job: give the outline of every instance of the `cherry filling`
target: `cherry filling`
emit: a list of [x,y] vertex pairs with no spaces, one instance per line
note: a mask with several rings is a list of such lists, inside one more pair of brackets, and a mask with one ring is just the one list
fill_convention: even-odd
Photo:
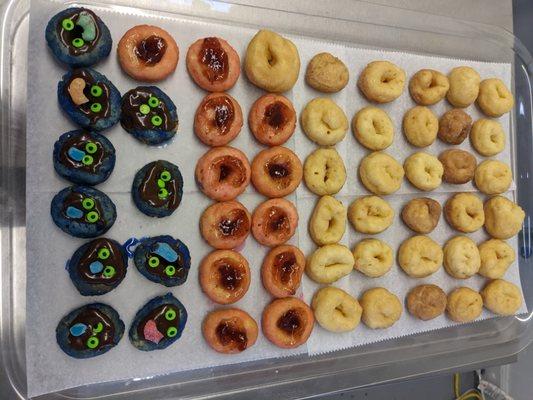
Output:
[[200,53],[200,59],[205,68],[203,72],[205,76],[211,83],[226,79],[228,72],[228,56],[226,52],[222,47],[219,40],[214,37],[209,37],[204,39]]
[[218,229],[220,233],[224,236],[239,236],[246,232],[249,224],[248,218],[246,214],[243,210],[239,209],[234,209],[228,213],[225,217],[220,220],[218,224]]
[[286,284],[292,283],[292,278],[296,271],[296,258],[295,254],[291,251],[288,251],[277,254],[275,258],[273,263],[274,269],[274,273],[276,277],[281,283]]
[[291,336],[298,335],[300,330],[303,326],[303,322],[297,310],[293,309],[289,309],[278,319],[277,323],[277,327]]
[[222,259],[217,261],[217,268],[219,276],[219,282],[226,290],[230,291],[234,291],[240,287],[243,276],[242,272],[239,267],[241,265],[232,265],[233,261],[229,259]]
[[290,183],[291,179],[291,166],[289,162],[282,156],[277,155],[273,157],[265,163],[265,171],[272,179],[277,187],[281,189],[287,187]]
[[137,45],[135,48],[135,53],[138,58],[146,64],[151,65],[157,64],[163,57],[166,51],[167,45],[164,39],[160,37],[155,35],[151,35],[137,43]]
[[280,234],[288,234],[290,231],[290,226],[289,219],[285,211],[277,207],[270,207],[266,213],[267,224],[265,226],[266,234],[273,232]]
[[236,325],[236,321],[226,320],[222,320],[218,325],[216,329],[216,333],[218,338],[223,346],[234,345],[240,351],[246,350],[247,346],[248,339],[245,331],[240,329]]
[[273,128],[277,129],[281,129],[287,122],[290,110],[282,101],[277,101],[266,106],[263,121],[265,122]]
[[204,110],[213,114],[212,120],[213,122],[213,126],[217,128],[223,136],[230,128],[235,116],[235,113],[233,105],[230,99],[226,96],[221,96],[219,97],[213,98],[207,101],[204,106]]
[[218,169],[219,173],[218,181],[219,183],[226,182],[230,184],[235,187],[238,187],[244,183],[245,179],[245,169],[242,161],[235,157],[231,156],[223,156],[214,160],[212,164],[214,168]]

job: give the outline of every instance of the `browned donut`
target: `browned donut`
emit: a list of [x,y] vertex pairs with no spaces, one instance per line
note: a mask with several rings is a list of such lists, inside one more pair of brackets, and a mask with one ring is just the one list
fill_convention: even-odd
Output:
[[298,222],[298,215],[296,207],[290,201],[282,199],[270,199],[260,204],[255,210],[252,216],[252,233],[255,239],[261,244],[272,247],[283,244],[293,236],[296,230]]
[[232,353],[239,353],[254,345],[257,339],[258,333],[258,327],[255,321],[249,314],[242,310],[235,308],[224,309],[216,310],[208,314],[205,318],[202,325],[202,333],[209,346],[218,352],[227,354]]
[[476,158],[470,153],[466,151],[458,149],[448,149],[441,153],[438,157],[443,166],[444,171],[442,177],[444,181],[453,184],[463,184],[471,181],[474,176],[477,164]]
[[262,282],[266,290],[274,297],[281,298],[294,295],[300,285],[303,272],[305,268],[305,256],[297,247],[289,245],[282,245],[272,249],[267,255],[264,260],[261,269]]
[[251,225],[251,216],[247,209],[238,201],[229,201],[216,203],[208,207],[203,213],[200,220],[200,226],[201,234],[208,244],[217,249],[232,249],[241,245],[246,239],[249,234]]
[[286,142],[293,135],[296,125],[296,112],[291,102],[286,97],[276,94],[265,94],[255,101],[250,110],[248,120],[250,129],[258,141],[266,145],[273,146],[278,146]]
[[446,143],[455,145],[460,144],[466,139],[470,132],[472,124],[472,118],[467,113],[460,109],[452,109],[443,114],[439,121],[438,137]]

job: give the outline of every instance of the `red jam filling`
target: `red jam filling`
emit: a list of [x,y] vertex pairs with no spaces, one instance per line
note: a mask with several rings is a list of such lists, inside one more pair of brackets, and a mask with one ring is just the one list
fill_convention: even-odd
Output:
[[246,332],[237,328],[236,324],[229,320],[222,320],[218,325],[216,329],[216,333],[222,345],[225,346],[233,344],[240,351],[244,351],[247,347],[247,337]]
[[153,65],[159,63],[163,57],[166,51],[167,46],[166,42],[163,38],[153,35],[152,35],[140,41],[135,48],[135,53],[140,60],[149,65]]
[[219,40],[214,37],[208,37],[203,40],[202,47],[200,51],[200,59],[205,68],[203,72],[206,77],[211,83],[224,80],[228,74],[228,55],[222,47]]

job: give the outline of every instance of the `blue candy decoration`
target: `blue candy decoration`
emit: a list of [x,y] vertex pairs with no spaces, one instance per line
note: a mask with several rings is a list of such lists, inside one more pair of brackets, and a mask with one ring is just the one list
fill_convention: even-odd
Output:
[[68,151],[68,156],[72,159],[76,161],[81,162],[84,156],[85,156],[85,152],[74,147],[70,147]]
[[99,261],[93,261],[89,266],[91,273],[96,274],[100,273],[103,269],[104,268],[103,264]]
[[174,262],[178,259],[178,255],[174,249],[167,243],[163,242],[157,242],[155,248],[154,253],[165,259],[166,261],[170,262]]
[[70,332],[72,336],[78,337],[82,335],[86,332],[88,326],[82,323],[77,323],[70,327]]
[[83,212],[77,208],[72,206],[69,206],[66,211],[66,215],[70,218],[77,219],[79,219],[83,217]]

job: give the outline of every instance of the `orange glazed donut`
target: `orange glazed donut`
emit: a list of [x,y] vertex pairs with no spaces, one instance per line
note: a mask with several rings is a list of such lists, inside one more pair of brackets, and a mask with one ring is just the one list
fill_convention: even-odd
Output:
[[314,318],[313,313],[310,307],[302,301],[293,297],[288,297],[272,301],[264,310],[262,316],[262,330],[265,336],[275,345],[282,348],[295,348],[305,343],[310,335],[314,325]]
[[233,97],[225,93],[211,93],[204,98],[196,110],[194,122],[194,131],[198,138],[205,144],[211,146],[221,146],[225,145],[234,139],[239,133],[243,124],[243,119],[241,107]]
[[128,30],[124,35],[119,42],[117,51],[120,65],[125,72],[133,78],[141,81],[154,82],[162,80],[175,71],[179,57],[179,50],[177,44],[169,33],[159,27],[147,25],[138,25]]
[[231,250],[216,250],[205,257],[200,264],[199,275],[200,284],[205,294],[213,301],[220,304],[231,304],[236,302],[242,298],[248,290],[250,283],[250,271],[248,261],[240,254]]
[[201,234],[208,244],[217,249],[232,249],[237,247],[245,241],[250,232],[251,220],[250,214],[244,206],[239,201],[229,201],[212,204],[203,213],[200,220],[200,226]]
[[229,147],[217,147],[210,150],[206,153],[198,160],[195,171],[195,178],[202,192],[212,199],[218,201],[225,201],[234,199],[244,191],[249,184],[251,171],[249,162],[245,154],[241,151],[235,148]]
[[265,94],[255,101],[250,110],[248,120],[250,129],[258,141],[266,145],[273,146],[277,146],[286,142],[293,135],[296,125],[296,112],[291,102],[285,96],[274,94]]
[[213,37],[199,39],[190,46],[187,53],[186,60],[187,69],[194,82],[203,89],[212,92],[219,92],[228,90],[234,86],[240,74],[240,59],[238,54],[228,42],[221,38]]
[[297,155],[287,148],[279,146],[266,149],[257,154],[252,163],[251,170],[251,180],[256,190],[265,196],[272,198],[283,197],[291,193],[297,188],[301,181],[303,174],[303,170],[302,165]]
[[218,352],[223,353],[239,353],[254,345],[257,339],[258,333],[258,327],[256,322],[249,314],[242,310],[235,308],[223,309],[214,311],[208,314],[204,320],[202,326],[202,333],[209,346]]
[[261,244],[272,247],[285,243],[288,240],[294,235],[298,222],[298,216],[296,208],[290,201],[281,198],[279,199],[270,199],[260,204],[255,210],[252,216],[252,233],[255,239]]
[[272,296],[279,298],[290,296],[295,294],[300,285],[303,272],[305,268],[305,258],[303,254],[297,247],[290,245],[282,245],[272,249],[265,258],[262,265],[261,272],[262,281],[265,288]]

